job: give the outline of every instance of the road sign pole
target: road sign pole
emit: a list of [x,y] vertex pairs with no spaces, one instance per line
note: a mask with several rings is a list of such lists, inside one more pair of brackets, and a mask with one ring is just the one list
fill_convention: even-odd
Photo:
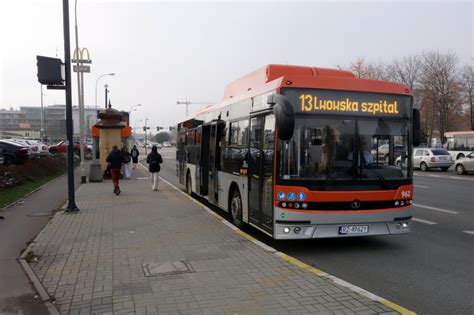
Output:
[[74,174],[73,161],[73,131],[72,108],[72,97],[71,74],[70,38],[69,21],[69,0],[63,0],[63,21],[64,43],[65,64],[66,88],[66,128],[68,144],[67,157],[68,190],[68,204],[65,212],[78,212],[79,208],[76,206],[75,199]]

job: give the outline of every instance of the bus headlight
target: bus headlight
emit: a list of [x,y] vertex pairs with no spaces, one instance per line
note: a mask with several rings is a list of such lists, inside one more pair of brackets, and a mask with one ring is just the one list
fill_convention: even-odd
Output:
[[285,227],[283,230],[284,233],[287,234],[290,232],[290,228],[289,227]]
[[394,204],[394,205],[398,207],[399,205],[399,201],[395,201]]
[[302,203],[302,207],[303,209],[307,209],[307,205],[308,207],[307,203]]
[[301,228],[299,227],[295,227],[294,230],[295,234],[299,234],[301,230]]

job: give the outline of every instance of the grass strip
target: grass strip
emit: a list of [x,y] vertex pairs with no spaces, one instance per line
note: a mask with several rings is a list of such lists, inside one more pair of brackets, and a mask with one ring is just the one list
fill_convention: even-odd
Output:
[[22,198],[27,194],[48,182],[63,174],[50,175],[39,178],[32,179],[19,186],[17,186],[1,190],[0,193],[0,209]]

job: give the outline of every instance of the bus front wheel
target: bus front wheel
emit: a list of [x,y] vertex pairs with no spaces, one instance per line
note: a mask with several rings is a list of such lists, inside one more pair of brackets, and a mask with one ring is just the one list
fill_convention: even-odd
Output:
[[238,189],[235,189],[232,194],[232,197],[230,203],[230,211],[232,218],[233,223],[238,227],[242,227],[243,223],[242,218],[242,200],[239,192]]

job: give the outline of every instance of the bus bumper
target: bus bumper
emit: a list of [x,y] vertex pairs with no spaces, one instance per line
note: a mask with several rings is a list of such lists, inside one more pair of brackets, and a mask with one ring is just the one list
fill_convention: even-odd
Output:
[[345,215],[343,218],[338,215],[317,215],[317,219],[309,220],[307,216],[304,221],[301,216],[297,219],[285,218],[285,221],[277,220],[274,227],[274,238],[283,240],[292,239],[331,238],[382,235],[402,234],[411,232],[411,209],[406,209],[399,212],[369,214],[371,215],[363,214]]

